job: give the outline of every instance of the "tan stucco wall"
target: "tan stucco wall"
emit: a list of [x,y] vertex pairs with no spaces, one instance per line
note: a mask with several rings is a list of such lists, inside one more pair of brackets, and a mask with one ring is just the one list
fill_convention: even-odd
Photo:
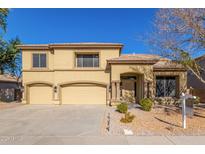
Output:
[[108,85],[109,81],[109,73],[105,73],[104,70],[100,71],[93,71],[89,70],[91,71],[55,71],[54,74],[54,82],[55,84],[59,84],[72,81],[91,81],[107,83]]
[[[58,85],[63,83],[75,81],[75,82],[82,81],[100,82],[101,83],[109,84],[109,76],[110,78],[109,72],[105,72],[106,66],[106,60],[110,58],[118,57],[120,51],[117,49],[93,49],[89,50],[87,49],[75,50],[67,49],[69,50],[63,49],[57,49],[53,51],[52,52],[48,50],[37,50],[33,51],[25,50],[22,55],[23,57],[23,83],[24,87],[26,87],[28,83],[39,82],[46,82],[53,83],[54,86],[58,86]],[[80,68],[75,68],[75,54],[78,53],[99,53],[100,61],[100,67],[98,68],[84,68],[86,69]],[[37,70],[32,68],[32,53],[36,53],[37,52],[43,52],[47,53],[48,57],[47,56],[48,67],[47,69]],[[24,101],[22,102],[26,103],[26,97],[28,89],[29,88],[25,88],[24,93],[24,97],[23,95]],[[59,94],[53,94],[55,95],[54,97],[57,105],[59,102]],[[59,93],[60,89],[58,92]]]
[[[153,67],[152,65],[134,64],[112,64],[111,67],[111,81],[120,81],[120,75],[126,73],[135,73],[137,76],[137,86],[136,84],[138,98],[137,98],[138,100],[142,99],[142,98],[147,96],[147,91],[146,87],[147,82],[150,82],[149,86],[150,88],[150,90],[153,89]],[[150,96],[153,96],[153,91],[151,91]]]
[[34,69],[32,67],[32,54],[35,53],[46,53],[47,55],[47,69],[53,70],[53,56],[52,52],[49,51],[51,50],[25,50],[27,51],[23,51],[22,54],[22,70],[30,70]]
[[32,69],[32,54],[35,53],[47,53],[48,57],[48,69],[50,70],[61,69],[59,70],[65,69],[63,70],[74,69],[75,67],[75,57],[76,53],[99,53],[100,59],[100,67],[101,69],[105,69],[106,67],[106,60],[110,58],[118,57],[119,55],[119,50],[117,49],[76,49],[54,49],[54,51],[46,50],[24,50],[22,54],[22,60],[23,65],[22,69],[24,70],[28,70]]
[[[147,84],[148,81],[149,83],[149,96],[153,98],[155,97],[156,89],[156,79],[155,81],[156,76],[177,76],[179,80],[178,81],[179,88],[178,91],[179,92],[178,94],[179,96],[181,92],[185,92],[187,87],[187,75],[186,71],[173,71],[175,70],[170,71],[166,70],[160,71],[154,71],[152,65],[139,65],[135,64],[130,65],[126,64],[113,64],[111,67],[111,80],[114,81],[119,81],[120,79],[120,75],[124,73],[130,73],[143,74],[139,76],[138,77],[137,90],[137,94],[140,100],[142,97],[146,97],[148,93]],[[140,81],[141,79],[141,83]]]
[[152,77],[153,76],[149,74],[153,74],[153,69],[152,65],[148,65],[136,64],[113,64],[111,67],[111,78],[113,81],[117,81],[120,80],[120,74],[127,73],[133,73],[140,74],[144,74],[146,79],[151,79]]

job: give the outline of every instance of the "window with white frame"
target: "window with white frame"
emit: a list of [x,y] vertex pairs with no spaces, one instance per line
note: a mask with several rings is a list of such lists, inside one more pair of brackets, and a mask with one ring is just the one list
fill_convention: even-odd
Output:
[[33,56],[33,65],[32,63],[34,69],[35,68],[46,68],[47,66],[47,61],[46,63],[47,58],[46,57],[46,53],[34,53]]
[[76,67],[99,67],[99,54],[77,54],[76,57]]

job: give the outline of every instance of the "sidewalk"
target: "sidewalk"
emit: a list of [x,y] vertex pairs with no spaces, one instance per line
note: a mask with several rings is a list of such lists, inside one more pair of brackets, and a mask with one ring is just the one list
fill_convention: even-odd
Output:
[[69,136],[0,136],[0,144],[15,144],[19,145],[26,144],[44,144],[42,145],[51,144],[58,145],[62,144],[75,145],[73,144],[87,145],[91,144],[92,145],[199,145],[204,145],[205,143],[205,136],[77,136],[73,137]]
[[125,137],[127,138],[128,144],[148,145],[204,145],[205,143],[205,136],[130,136]]

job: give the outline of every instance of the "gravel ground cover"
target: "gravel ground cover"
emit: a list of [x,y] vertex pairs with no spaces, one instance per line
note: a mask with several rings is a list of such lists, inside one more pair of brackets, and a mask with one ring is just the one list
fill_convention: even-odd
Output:
[[134,113],[135,117],[132,123],[126,124],[120,122],[120,118],[124,115],[116,111],[116,107],[108,107],[105,113],[104,122],[104,126],[103,130],[104,135],[123,135],[124,133],[123,129],[130,129],[133,131],[134,135],[146,135],[150,136],[161,135],[169,135],[173,136],[184,135],[205,135],[205,108],[203,107],[195,107],[194,110],[194,115],[191,119],[191,117],[187,117],[187,129],[183,129],[182,126],[182,116],[180,112],[173,107],[169,107],[168,109],[163,107],[157,107],[153,108],[151,112],[142,111],[139,107],[133,107],[129,110],[133,115]]

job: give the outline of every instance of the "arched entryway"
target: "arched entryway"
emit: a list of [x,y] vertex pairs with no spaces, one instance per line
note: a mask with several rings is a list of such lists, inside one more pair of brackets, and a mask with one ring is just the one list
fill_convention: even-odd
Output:
[[127,72],[129,73],[124,73],[120,74],[120,99],[127,102],[134,103],[138,103],[139,101],[143,96],[143,76],[144,75],[135,73],[131,73]]

